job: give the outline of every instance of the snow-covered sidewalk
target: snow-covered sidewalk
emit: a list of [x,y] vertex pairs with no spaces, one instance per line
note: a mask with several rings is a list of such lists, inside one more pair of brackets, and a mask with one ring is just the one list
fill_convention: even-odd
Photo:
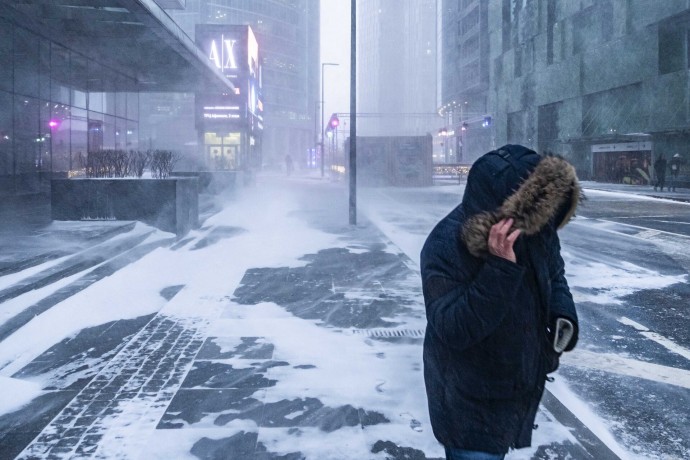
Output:
[[[347,226],[347,191],[340,185],[312,179],[264,178],[182,240],[152,250],[49,307],[0,342],[0,381],[14,396],[0,405],[0,442],[4,458],[154,458],[303,459],[427,459],[444,457],[429,426],[422,372],[422,341],[425,322],[417,262],[412,255],[433,219],[386,220],[369,209],[364,196],[359,226]],[[543,408],[539,415],[533,448],[509,454],[509,459],[532,458],[538,451],[578,457],[583,453],[572,433]],[[18,315],[61,286],[50,286],[13,297],[13,311]],[[143,245],[167,240],[171,235],[149,229]],[[380,229],[400,231],[395,244]],[[71,276],[93,280],[91,268]]]

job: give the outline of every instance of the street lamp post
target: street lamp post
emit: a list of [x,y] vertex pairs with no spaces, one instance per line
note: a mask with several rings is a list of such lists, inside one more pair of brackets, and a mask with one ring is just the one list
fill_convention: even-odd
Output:
[[321,64],[321,140],[320,144],[321,166],[321,177],[324,177],[324,139],[325,135],[324,116],[324,70],[325,66],[338,66],[338,63],[332,63],[326,62]]
[[349,225],[356,225],[357,218],[356,193],[356,168],[357,164],[356,159],[356,117],[357,113],[356,94],[356,32],[357,28],[356,26],[357,10],[356,8],[357,0],[351,0],[351,26],[350,49],[350,132],[349,155]]

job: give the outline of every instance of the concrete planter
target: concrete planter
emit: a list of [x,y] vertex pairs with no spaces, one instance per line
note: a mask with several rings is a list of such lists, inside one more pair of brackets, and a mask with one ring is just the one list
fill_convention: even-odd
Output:
[[53,220],[137,220],[181,236],[198,226],[198,178],[141,179],[126,179],[87,179],[53,180],[51,184],[51,214]]

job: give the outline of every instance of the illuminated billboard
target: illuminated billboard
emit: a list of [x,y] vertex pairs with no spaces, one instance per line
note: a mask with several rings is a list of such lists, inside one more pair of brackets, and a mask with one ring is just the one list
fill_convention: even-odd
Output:
[[234,94],[197,94],[198,120],[204,122],[228,122],[247,123],[254,129],[261,129],[263,120],[262,83],[262,73],[258,42],[250,26],[244,25],[227,25],[209,24],[196,26],[196,43],[212,64],[224,74],[235,86]]

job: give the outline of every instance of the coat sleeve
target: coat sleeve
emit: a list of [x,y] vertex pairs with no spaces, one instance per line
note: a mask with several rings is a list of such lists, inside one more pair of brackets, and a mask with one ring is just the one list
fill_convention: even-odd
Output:
[[[442,343],[458,350],[463,350],[481,341],[496,329],[512,304],[524,275],[525,269],[519,265],[492,255],[483,262],[476,273],[471,273],[464,267],[460,266],[462,260],[451,260],[449,256],[449,248],[439,242],[425,246],[421,256],[423,290],[428,324]],[[457,250],[451,250],[450,253],[458,255],[457,259],[462,259]],[[466,257],[473,257],[466,253]]]
[[564,261],[561,255],[559,238],[555,234],[554,242],[551,246],[553,251],[550,258],[552,261],[550,272],[551,284],[550,326],[554,324],[557,318],[565,318],[571,321],[575,328],[574,335],[564,351],[569,351],[573,349],[578,341],[579,329],[578,317],[573,299],[565,276]]

